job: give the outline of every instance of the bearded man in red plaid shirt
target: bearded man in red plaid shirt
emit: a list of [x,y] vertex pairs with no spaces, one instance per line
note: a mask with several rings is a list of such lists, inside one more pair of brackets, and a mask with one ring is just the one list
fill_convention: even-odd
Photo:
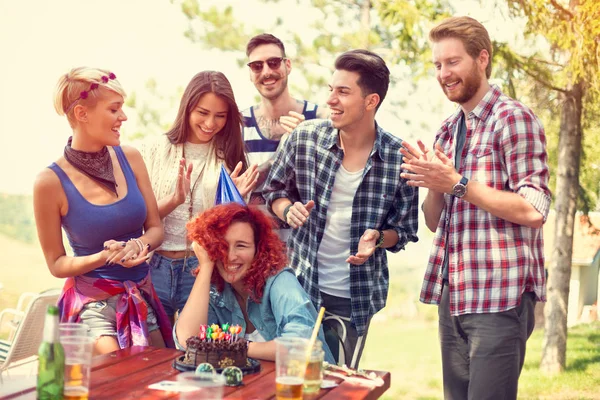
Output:
[[536,301],[545,301],[545,277],[542,230],[550,205],[545,134],[541,123],[529,108],[503,94],[498,87],[487,83],[491,73],[492,46],[488,33],[480,23],[470,17],[454,17],[443,21],[430,32],[437,79],[448,99],[460,105],[452,116],[445,120],[436,135],[434,149],[429,149],[420,141],[417,147],[404,143],[401,152],[405,157],[403,178],[411,185],[430,189],[422,206],[428,228],[436,233],[421,293],[421,302],[439,304],[439,334],[442,352],[444,391],[445,399],[516,399],[519,375],[524,361],[526,342],[534,327],[534,309]]

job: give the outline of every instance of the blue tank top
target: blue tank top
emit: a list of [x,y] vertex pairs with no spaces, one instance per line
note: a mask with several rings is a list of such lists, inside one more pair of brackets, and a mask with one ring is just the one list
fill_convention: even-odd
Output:
[[[102,251],[104,242],[111,239],[119,241],[124,241],[141,236],[143,231],[143,225],[146,219],[147,210],[144,198],[137,185],[137,181],[129,163],[121,148],[117,146],[114,149],[127,183],[127,195],[113,203],[105,205],[96,205],[92,204],[84,198],[63,170],[55,162],[49,167],[57,174],[67,198],[68,204],[68,211],[61,221],[75,256],[85,256]],[[144,263],[132,268],[126,268],[116,264],[102,266],[85,274],[85,276],[123,281],[129,280],[137,282],[144,278],[147,274],[149,269],[148,263]]]

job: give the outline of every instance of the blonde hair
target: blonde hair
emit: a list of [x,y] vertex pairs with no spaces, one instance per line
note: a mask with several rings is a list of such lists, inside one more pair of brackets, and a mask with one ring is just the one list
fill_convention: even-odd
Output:
[[[107,70],[87,67],[77,67],[60,77],[55,88],[54,99],[54,105],[56,112],[60,115],[66,115],[72,127],[75,123],[75,119],[73,111],[75,103],[80,104],[90,107],[94,107],[99,99],[104,95],[106,89],[110,90],[126,98],[126,93],[117,79],[109,79],[111,72]],[[98,85],[96,89],[89,90],[94,83]],[[87,96],[82,98],[82,92],[87,92]]]
[[467,53],[475,59],[479,56],[482,50],[486,50],[489,55],[488,64],[486,68],[486,76],[490,79],[492,68],[492,44],[488,32],[482,24],[473,18],[465,16],[459,17],[452,17],[444,20],[433,28],[429,34],[429,40],[435,43],[447,38],[454,38],[460,40],[463,44]]

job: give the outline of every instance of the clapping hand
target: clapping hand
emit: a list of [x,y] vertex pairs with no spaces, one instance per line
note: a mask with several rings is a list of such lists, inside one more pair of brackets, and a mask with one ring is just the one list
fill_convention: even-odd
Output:
[[179,167],[175,190],[173,196],[175,203],[179,205],[184,203],[187,196],[190,192],[191,172],[192,174],[193,164],[189,163],[186,169],[186,161],[183,157],[179,163]]
[[233,182],[240,193],[241,196],[244,197],[251,192],[257,186],[259,175],[258,167],[255,163],[247,169],[243,174],[239,175],[243,165],[240,160],[230,175]]
[[426,148],[422,142],[418,141],[420,151],[406,142],[403,142],[403,148],[399,150],[404,157],[404,161],[401,168],[409,172],[401,172],[401,177],[407,180],[408,185],[418,187],[424,187],[440,193],[451,193],[454,185],[461,179],[461,175],[455,169],[452,161],[444,154],[440,145],[436,143],[435,151]]

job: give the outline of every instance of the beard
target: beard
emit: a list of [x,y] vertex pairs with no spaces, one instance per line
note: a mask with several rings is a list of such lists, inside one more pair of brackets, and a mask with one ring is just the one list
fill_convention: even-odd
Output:
[[460,104],[466,103],[474,97],[478,91],[481,85],[481,75],[475,63],[470,73],[463,79],[461,81],[463,87],[457,91],[449,91],[446,87],[444,83],[440,83],[441,86],[445,94],[450,101]]

